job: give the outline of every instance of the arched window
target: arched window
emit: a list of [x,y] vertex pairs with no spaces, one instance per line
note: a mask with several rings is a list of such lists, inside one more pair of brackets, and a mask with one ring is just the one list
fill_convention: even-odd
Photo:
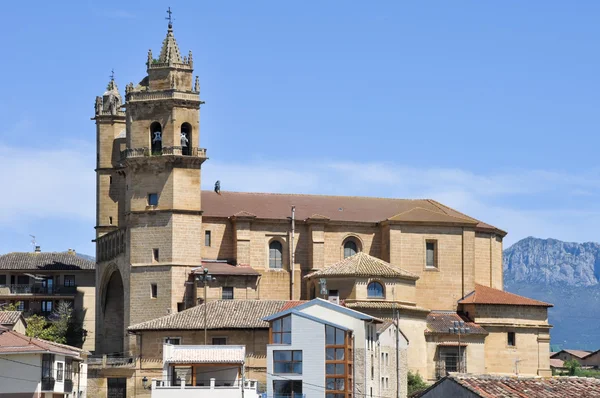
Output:
[[384,298],[384,290],[382,284],[378,282],[370,282],[367,288],[367,297],[370,298]]
[[276,269],[281,269],[283,265],[282,256],[283,252],[283,248],[281,242],[274,240],[269,245],[269,268]]
[[151,150],[152,154],[162,154],[162,128],[159,122],[153,122],[150,127],[150,134]]
[[358,253],[358,250],[356,242],[352,240],[349,240],[344,243],[344,258],[347,258],[354,255]]
[[191,138],[192,128],[189,123],[183,123],[181,127],[180,138],[180,143],[182,151],[182,155],[187,155],[187,156],[191,155],[192,150],[192,146]]

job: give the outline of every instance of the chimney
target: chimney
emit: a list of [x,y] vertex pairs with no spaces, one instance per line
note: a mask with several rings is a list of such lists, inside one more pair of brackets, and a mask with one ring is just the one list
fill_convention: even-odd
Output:
[[41,247],[36,245],[35,248],[35,253],[40,253],[41,251]]
[[76,253],[77,252],[73,249],[69,248],[68,250],[68,254],[70,254],[75,255]]

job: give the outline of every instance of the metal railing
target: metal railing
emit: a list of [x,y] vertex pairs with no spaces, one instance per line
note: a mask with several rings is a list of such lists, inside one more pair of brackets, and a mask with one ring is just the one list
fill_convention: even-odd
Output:
[[176,156],[186,156],[202,158],[206,157],[206,148],[189,147],[175,146],[171,146],[169,147],[163,147],[159,150],[154,150],[148,147],[136,148],[131,148],[121,151],[121,160],[133,158],[157,156],[167,156],[171,155]]
[[[197,381],[196,380],[195,385],[187,384],[183,386],[181,384],[183,380],[176,382],[170,379],[153,379],[152,381],[156,388],[163,388],[202,389],[213,389],[217,390],[222,389],[241,389],[242,385],[242,380],[217,380],[213,378],[209,380]],[[252,390],[256,391],[258,387],[258,382],[255,380],[246,380],[243,384],[245,390]]]
[[132,356],[121,356],[99,355],[88,356],[87,362],[89,366],[106,368],[109,367],[131,367],[136,365],[136,358]]
[[77,286],[55,286],[51,287],[39,285],[31,284],[11,284],[7,285],[0,285],[0,294],[11,294],[15,295],[24,294],[57,295],[71,295],[77,293]]
[[68,379],[65,379],[64,382],[64,392],[67,393],[71,393],[73,390],[73,381]]
[[41,390],[44,391],[54,391],[55,381],[56,380],[52,377],[48,377],[50,378],[42,378],[41,386]]

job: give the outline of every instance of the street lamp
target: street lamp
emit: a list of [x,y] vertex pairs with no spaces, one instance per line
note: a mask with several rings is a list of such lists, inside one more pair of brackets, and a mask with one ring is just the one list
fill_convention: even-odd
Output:
[[203,273],[197,276],[196,279],[197,282],[202,282],[204,289],[204,344],[207,345],[207,314],[208,310],[207,301],[207,287],[209,282],[216,281],[216,278],[209,274],[208,268],[203,267]]
[[457,367],[458,373],[462,373],[461,346],[461,334],[470,334],[470,328],[465,326],[465,322],[461,320],[462,321],[453,321],[453,327],[449,327],[449,333],[458,335],[458,365]]

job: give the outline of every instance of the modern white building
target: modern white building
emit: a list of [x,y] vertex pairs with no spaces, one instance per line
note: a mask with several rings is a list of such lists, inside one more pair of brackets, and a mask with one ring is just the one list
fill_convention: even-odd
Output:
[[0,327],[0,397],[38,397],[42,398],[73,397],[86,397],[87,375],[86,352],[78,348],[29,337],[15,331]]
[[[270,323],[269,338],[270,343],[267,347],[267,397],[272,398],[302,397],[311,398],[391,397],[406,397],[406,388],[404,384],[397,393],[397,386],[402,383],[406,384],[406,351],[408,342],[402,333],[396,333],[396,325],[318,298],[265,318]],[[397,352],[403,360],[396,365]]]
[[163,344],[163,374],[160,380],[152,379],[152,398],[258,398],[258,386],[256,380],[245,380],[245,347],[237,345],[211,346],[206,345],[183,345]]

